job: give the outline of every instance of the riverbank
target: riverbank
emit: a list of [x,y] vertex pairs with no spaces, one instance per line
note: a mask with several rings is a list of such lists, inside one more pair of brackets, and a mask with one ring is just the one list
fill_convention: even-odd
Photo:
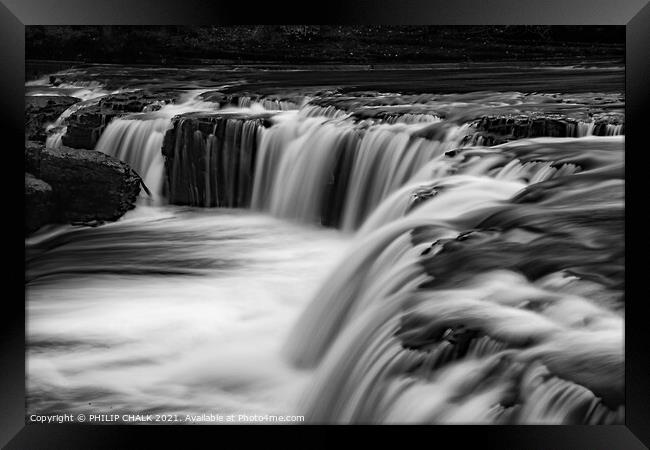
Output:
[[566,26],[549,27],[541,26],[386,26],[259,25],[255,26],[158,26],[140,27],[118,26],[28,26],[26,30],[26,54],[28,59],[54,59],[76,60],[88,63],[139,63],[164,65],[187,64],[212,64],[216,62],[228,62],[242,64],[254,62],[347,64],[473,62],[504,60],[515,61],[525,60],[544,61],[561,60],[579,62],[590,59],[608,60],[620,63],[624,61],[624,27]]

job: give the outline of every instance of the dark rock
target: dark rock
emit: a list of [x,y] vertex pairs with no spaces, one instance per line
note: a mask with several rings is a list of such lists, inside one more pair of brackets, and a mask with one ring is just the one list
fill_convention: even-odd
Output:
[[199,95],[200,99],[207,102],[218,103],[220,107],[237,106],[245,106],[250,102],[258,102],[263,104],[272,105],[272,107],[279,107],[283,103],[292,104],[296,109],[304,97],[300,95],[285,95],[279,94],[269,95],[244,91],[238,92],[206,91]]
[[43,144],[36,142],[32,141],[28,141],[25,145],[25,171],[35,175],[36,177],[40,176],[40,166],[41,154],[44,148]]
[[62,138],[62,144],[70,148],[89,149],[94,148],[104,129],[113,118],[128,114],[159,109],[163,104],[173,102],[169,94],[154,94],[144,91],[136,91],[123,93],[108,95],[94,104],[84,107],[73,113],[66,119],[67,131]]
[[25,96],[25,131],[26,139],[43,142],[46,140],[45,126],[56,121],[62,113],[72,105],[80,101],[79,99],[73,97],[63,96]]
[[511,116],[499,116],[495,117],[484,117],[477,122],[477,129],[482,132],[488,132],[482,135],[487,138],[498,136],[506,137],[506,140],[531,137],[548,136],[573,136],[574,133],[572,128],[570,134],[568,124],[553,118],[536,118],[525,116],[509,117]]
[[191,113],[174,118],[173,127],[165,134],[162,150],[164,156],[169,202],[175,204],[202,206],[243,207],[250,205],[258,141],[258,129],[268,125],[268,118],[273,114],[267,113],[250,115],[244,114]]
[[224,93],[220,91],[207,91],[200,95],[200,98],[204,101],[208,102],[217,103],[222,107],[233,104],[236,105],[238,98],[236,98],[232,95]]
[[[522,116],[484,116],[476,122],[477,133],[467,142],[468,144],[489,145],[495,145],[516,139],[540,137],[578,137],[578,121],[572,118],[560,116],[528,115]],[[596,121],[593,132],[594,135],[603,136],[607,134],[607,124],[618,124],[618,117],[602,117]]]
[[109,95],[101,99],[98,105],[101,110],[107,110],[117,112],[124,112],[129,113],[142,112],[145,107],[161,100],[172,101],[165,95],[159,94],[155,94],[145,91],[136,91],[132,92],[127,92]]
[[94,106],[81,109],[67,118],[67,132],[62,138],[63,145],[73,148],[83,149],[94,148],[101,134],[110,120],[120,114],[109,111],[103,112]]
[[488,132],[478,131],[472,135],[468,135],[464,137],[461,143],[461,146],[471,146],[475,145],[484,146],[493,146],[502,144],[507,142],[513,139],[511,136],[507,135],[506,136]]
[[62,147],[58,149],[43,149],[41,153],[40,168],[40,177],[52,186],[54,201],[56,205],[56,220],[70,222],[85,222],[115,220],[134,207],[134,203],[140,190],[141,179],[127,164],[100,152]]
[[53,214],[54,208],[52,188],[49,184],[29,173],[25,173],[25,233],[26,235],[35,231],[45,224],[50,222]]
[[431,186],[426,186],[428,187],[423,187],[416,190],[411,194],[411,201],[409,207],[409,211],[420,205],[422,203],[434,197],[441,191],[441,187]]

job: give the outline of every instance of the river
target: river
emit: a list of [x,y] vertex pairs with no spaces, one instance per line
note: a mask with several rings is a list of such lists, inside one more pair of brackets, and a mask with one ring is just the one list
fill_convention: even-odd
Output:
[[[141,89],[175,93],[175,102],[114,119],[105,127],[95,149],[128,162],[143,178],[153,195],[142,193],[136,208],[116,222],[95,227],[48,225],[26,240],[27,375],[28,411],[42,413],[303,415],[308,423],[623,423],[624,136],[620,68],[612,67],[440,67],[423,70],[346,71],[285,71],[269,68],[170,70],[97,66],[60,72],[63,83],[52,87],[48,77],[26,83],[28,95],[73,95],[82,99],[51,128],[48,145],[60,145],[68,115],[113,93]],[[481,129],[480,116],[543,117],[544,132],[499,140],[498,128]],[[160,150],[170,129],[178,134],[168,162]],[[213,120],[211,133],[191,128],[195,120]],[[224,174],[222,154],[238,154]],[[201,158],[187,163],[188,148],[199,149]],[[223,105],[226,96],[234,96],[233,104]]]

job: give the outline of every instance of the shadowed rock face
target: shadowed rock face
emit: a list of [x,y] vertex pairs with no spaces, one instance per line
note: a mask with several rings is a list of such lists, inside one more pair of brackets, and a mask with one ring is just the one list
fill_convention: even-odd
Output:
[[28,140],[43,142],[47,139],[45,127],[48,123],[54,123],[62,113],[72,105],[80,101],[80,99],[66,96],[56,96],[25,96],[25,135]]
[[[480,119],[477,124],[478,134],[473,138],[481,137],[483,145],[495,145],[512,140],[525,138],[546,137],[579,137],[578,122],[574,119],[565,117],[527,116],[514,117],[502,116],[487,116]],[[603,136],[607,135],[607,125],[618,125],[618,120],[609,118],[594,121],[592,135]]]
[[33,175],[29,173],[25,173],[25,235],[31,233],[50,221],[53,211],[53,206],[52,189],[50,185],[42,180],[38,179]]
[[67,132],[62,138],[62,144],[70,148],[87,149],[94,148],[102,133],[108,124],[113,118],[127,114],[141,112],[147,108],[153,110],[160,108],[160,103],[171,101],[170,94],[158,95],[143,91],[137,91],[108,95],[95,104],[80,109],[72,114],[66,119],[67,127]]
[[141,179],[127,164],[102,153],[91,150],[74,149],[63,147],[59,149],[43,148],[34,143],[28,143],[26,150],[26,159],[37,173],[40,179],[26,173],[25,192],[27,202],[26,233],[34,231],[42,225],[51,222],[77,222],[86,223],[118,219],[127,211],[133,207],[141,186]]
[[44,148],[44,145],[40,143],[32,141],[28,141],[25,145],[25,171],[34,175],[39,178],[40,174],[40,164],[41,154]]
[[174,119],[174,125],[165,135],[162,150],[165,160],[166,177],[168,189],[167,196],[170,203],[197,206],[246,207],[250,204],[254,174],[256,153],[259,138],[257,130],[266,125],[269,114],[246,115],[242,114],[188,114]]

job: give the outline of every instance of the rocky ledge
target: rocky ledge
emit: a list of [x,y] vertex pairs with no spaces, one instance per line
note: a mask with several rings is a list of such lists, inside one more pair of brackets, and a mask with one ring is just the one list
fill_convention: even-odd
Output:
[[25,229],[27,235],[47,223],[67,223],[92,225],[108,221],[116,220],[135,206],[135,201],[140,191],[142,180],[126,163],[97,151],[62,147],[58,149],[46,148],[42,145],[31,142],[26,146],[26,166],[31,171],[25,175],[26,222]]
[[115,117],[133,113],[156,110],[166,103],[171,103],[172,99],[169,94],[156,94],[144,91],[135,91],[109,95],[92,104],[79,109],[66,118],[67,132],[62,138],[62,142],[66,147],[83,149],[94,148],[107,124]]
[[26,139],[34,141],[44,142],[47,136],[45,128],[47,124],[55,122],[64,111],[74,104],[79,102],[81,99],[67,96],[25,96],[25,131]]
[[580,121],[570,117],[559,116],[518,115],[520,116],[484,116],[476,122],[477,133],[473,137],[471,144],[490,145],[496,145],[516,139],[540,137],[578,137],[588,135],[603,136],[624,133],[624,125],[621,117],[609,115],[610,116],[594,117],[591,122]]

